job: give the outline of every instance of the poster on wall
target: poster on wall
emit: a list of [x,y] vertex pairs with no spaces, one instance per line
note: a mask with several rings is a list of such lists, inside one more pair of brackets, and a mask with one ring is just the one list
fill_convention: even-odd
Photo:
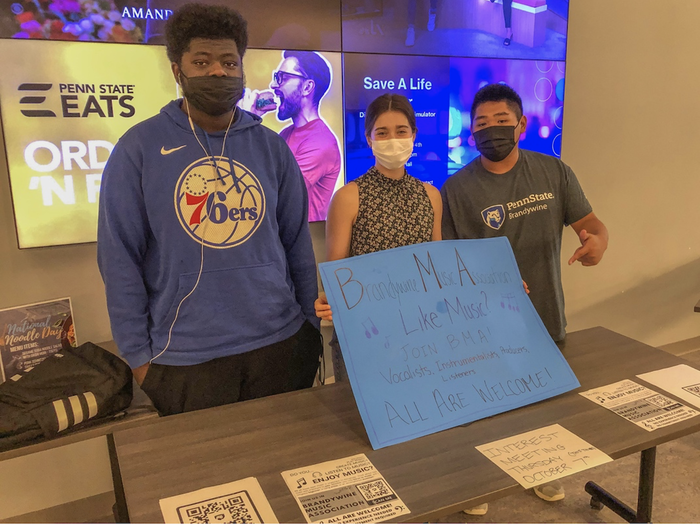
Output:
[[0,339],[0,383],[10,379],[14,376],[35,366],[49,356],[66,347],[77,347],[77,339],[73,322],[73,316],[70,298],[62,298],[49,301],[13,307],[0,310],[0,331],[2,335]]
[[163,48],[154,46],[112,46],[90,43],[0,40],[0,70],[13,73],[0,75],[0,97],[2,120],[19,245],[24,248],[90,242],[96,241],[98,203],[102,171],[114,145],[124,132],[137,123],[157,114],[162,106],[177,96],[176,86]]

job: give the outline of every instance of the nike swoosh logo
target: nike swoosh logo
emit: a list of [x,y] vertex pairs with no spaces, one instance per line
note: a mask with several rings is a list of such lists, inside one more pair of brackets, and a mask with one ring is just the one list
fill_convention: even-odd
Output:
[[168,155],[185,147],[187,146],[185,145],[183,145],[178,147],[170,149],[165,149],[163,146],[160,151],[161,155]]

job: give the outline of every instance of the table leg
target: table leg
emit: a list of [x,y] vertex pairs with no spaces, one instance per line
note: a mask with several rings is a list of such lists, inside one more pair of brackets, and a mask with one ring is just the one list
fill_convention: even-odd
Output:
[[652,447],[641,452],[639,481],[638,488],[637,517],[636,522],[648,523],[651,522],[655,469],[656,447]]
[[641,452],[638,492],[637,511],[634,510],[598,485],[592,481],[586,482],[585,489],[591,496],[591,506],[596,509],[601,509],[606,506],[628,522],[633,523],[650,523],[651,521],[655,469],[656,447],[652,447]]
[[116,448],[114,441],[113,433],[106,434],[108,447],[115,497],[115,503],[113,510],[115,522],[120,523],[128,523],[130,522],[120,470]]

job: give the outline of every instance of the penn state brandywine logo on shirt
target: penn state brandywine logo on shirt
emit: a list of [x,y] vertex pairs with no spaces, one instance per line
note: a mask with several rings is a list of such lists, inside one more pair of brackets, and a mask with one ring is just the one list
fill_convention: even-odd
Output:
[[490,227],[495,230],[500,229],[505,219],[505,211],[503,205],[498,204],[485,209],[481,212],[484,222]]
[[255,232],[265,216],[265,197],[261,184],[252,172],[243,165],[225,157],[203,157],[192,163],[182,172],[176,185],[174,200],[176,212],[181,225],[194,240],[212,248],[229,248],[245,243]]

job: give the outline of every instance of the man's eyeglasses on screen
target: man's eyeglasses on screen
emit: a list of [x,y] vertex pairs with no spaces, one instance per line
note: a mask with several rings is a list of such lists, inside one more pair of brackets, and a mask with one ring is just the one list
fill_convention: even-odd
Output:
[[309,79],[309,77],[299,74],[283,71],[277,71],[272,72],[273,79],[278,85],[282,85],[289,77],[294,77],[301,78],[305,80]]

